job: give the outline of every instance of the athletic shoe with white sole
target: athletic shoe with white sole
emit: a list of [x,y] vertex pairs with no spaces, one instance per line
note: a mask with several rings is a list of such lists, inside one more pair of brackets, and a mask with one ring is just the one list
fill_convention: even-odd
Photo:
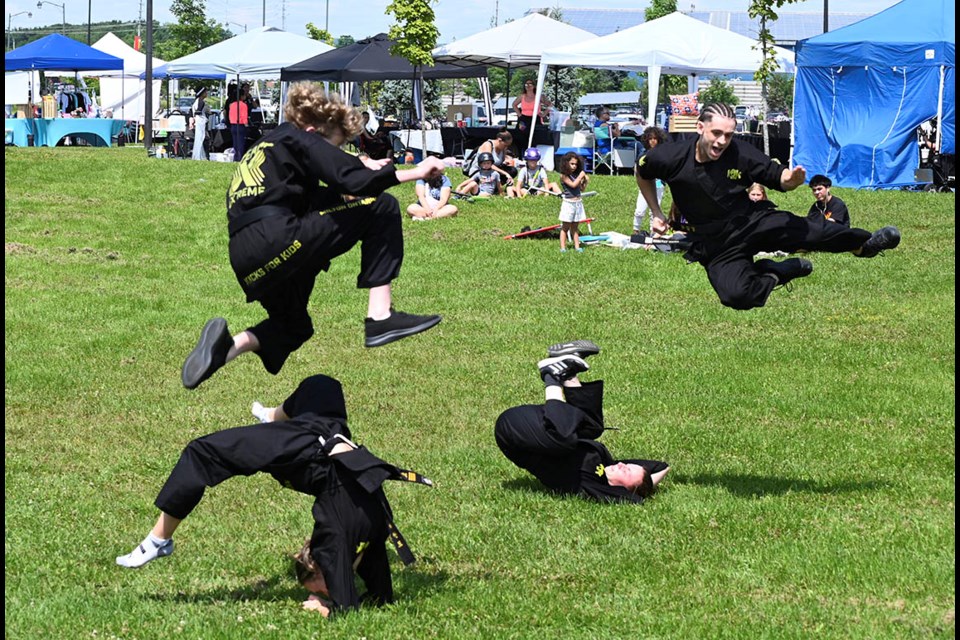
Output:
[[899,245],[901,237],[899,230],[893,226],[888,226],[875,231],[869,239],[862,246],[859,254],[854,254],[859,257],[864,258],[871,258],[888,249],[893,249]]
[[583,359],[575,355],[564,355],[545,359],[538,362],[538,367],[542,378],[545,384],[550,385],[557,385],[576,376],[577,374],[588,370],[589,366]]
[[588,340],[576,340],[568,342],[554,344],[548,347],[548,356],[555,357],[567,355],[574,355],[583,358],[593,355],[598,354],[600,350],[599,346]]
[[370,318],[365,318],[365,347],[371,347],[381,346],[427,330],[438,324],[441,320],[441,316],[437,315],[420,316],[392,310],[390,316],[383,320],[377,321]]
[[184,387],[188,389],[194,389],[207,379],[226,363],[226,358],[233,343],[228,329],[226,320],[222,318],[215,318],[208,321],[202,330],[200,338],[196,346],[186,359],[182,369],[181,379]]

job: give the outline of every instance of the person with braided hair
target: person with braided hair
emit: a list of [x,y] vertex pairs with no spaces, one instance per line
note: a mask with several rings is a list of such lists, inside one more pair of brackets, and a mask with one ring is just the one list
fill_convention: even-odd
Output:
[[[803,251],[850,252],[859,257],[871,258],[900,244],[900,232],[896,227],[886,226],[875,232],[829,223],[824,219],[801,217],[775,208],[770,201],[752,202],[746,188],[755,182],[784,193],[805,184],[806,172],[802,166],[786,167],[771,159],[751,145],[742,143],[734,137],[736,119],[734,110],[728,105],[713,102],[702,109],[697,124],[698,137],[656,146],[638,160],[636,175],[639,188],[651,211],[653,232],[665,233],[669,226],[687,233],[691,246],[686,255],[688,260],[698,262],[706,269],[709,280],[723,305],[740,310],[762,307],[774,288],[810,274],[814,265],[804,258],[792,258],[778,262],[769,259],[753,260],[756,253],[781,251],[790,252]],[[658,202],[655,182],[658,178],[666,183],[682,216],[668,224]]]
[[356,136],[362,125],[359,113],[335,94],[326,94],[320,86],[300,82],[289,90],[284,122],[251,147],[238,164],[226,196],[230,262],[248,303],[258,301],[268,314],[266,319],[231,338],[224,318],[214,318],[206,323],[196,346],[183,363],[181,379],[186,389],[193,389],[234,358],[253,350],[269,373],[278,374],[288,357],[312,336],[314,329],[307,307],[318,274],[329,269],[331,260],[361,244],[360,270],[356,287],[368,289],[365,347],[377,347],[426,330],[441,322],[440,315],[419,316],[393,310],[391,283],[398,276],[404,256],[401,213],[397,200],[384,191],[397,184],[443,176],[444,164],[437,158],[426,158],[413,169],[397,171],[391,161],[357,157],[342,150],[340,145]]

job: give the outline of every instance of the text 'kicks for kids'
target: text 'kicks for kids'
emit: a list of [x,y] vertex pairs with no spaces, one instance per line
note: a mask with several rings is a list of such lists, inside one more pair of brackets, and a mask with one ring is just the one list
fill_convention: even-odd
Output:
[[181,378],[184,387],[188,389],[194,389],[224,365],[233,341],[229,333],[226,320],[222,318],[215,318],[208,321],[202,330],[200,338],[196,346],[186,359],[183,366]]
[[757,268],[764,272],[775,276],[778,285],[782,286],[787,284],[794,279],[805,277],[811,274],[813,270],[813,264],[808,260],[800,258],[792,258],[779,262],[767,259],[757,260],[755,264]]
[[581,358],[585,358],[591,355],[598,354],[600,350],[599,346],[589,340],[576,340],[568,342],[554,344],[548,347],[548,356],[555,357],[566,355],[575,355]]
[[371,347],[381,346],[424,331],[438,324],[441,320],[441,316],[437,315],[419,316],[391,310],[391,315],[385,319],[377,321],[370,318],[365,318],[365,347]]
[[579,373],[589,370],[589,365],[581,358],[575,355],[566,355],[564,356],[554,357],[541,360],[538,364],[542,379],[548,384],[559,384],[574,377]]
[[895,227],[891,226],[887,226],[875,231],[867,241],[862,246],[859,254],[854,254],[859,257],[864,258],[870,258],[874,257],[887,249],[892,249],[898,246],[901,238],[899,230]]

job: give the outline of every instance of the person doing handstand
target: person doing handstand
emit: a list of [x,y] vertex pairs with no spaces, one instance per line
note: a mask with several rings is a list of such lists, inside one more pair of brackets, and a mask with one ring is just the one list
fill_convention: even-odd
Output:
[[[341,384],[330,376],[316,375],[303,380],[293,394],[278,407],[268,408],[254,402],[253,413],[263,424],[226,429],[197,438],[187,445],[154,502],[161,513],[148,536],[128,554],[116,558],[117,565],[135,569],[159,558],[170,556],[174,550],[173,533],[202,500],[205,490],[233,477],[267,472],[283,486],[313,497],[313,534],[295,558],[298,580],[314,594],[303,603],[304,608],[320,611],[325,617],[334,611],[358,608],[363,602],[378,605],[393,602],[392,580],[384,541],[391,537],[402,560],[409,565],[415,559],[393,522],[392,511],[381,486],[388,479],[432,485],[431,481],[412,471],[402,470],[380,459],[350,440],[346,407]],[[366,585],[367,593],[361,597],[354,583],[354,570]]]
[[549,357],[537,364],[545,386],[545,403],[541,405],[523,405],[506,410],[496,419],[495,440],[506,457],[519,467],[528,471],[551,490],[602,501],[621,501],[638,503],[650,496],[669,471],[669,466],[664,462],[652,460],[617,460],[598,439],[605,429],[602,409],[603,401],[603,380],[581,383],[576,375],[589,369],[584,358],[599,352],[599,347],[587,339],[553,345],[548,350]]
[[317,275],[329,268],[332,259],[361,244],[361,259],[357,286],[369,290],[364,346],[377,347],[426,330],[441,322],[440,315],[419,316],[392,310],[391,283],[399,274],[404,255],[400,204],[384,191],[397,184],[441,175],[445,165],[437,158],[427,158],[413,169],[397,171],[389,160],[362,159],[342,151],[339,146],[357,135],[362,122],[356,110],[314,84],[298,83],[291,88],[285,110],[286,120],[248,150],[235,172],[226,196],[230,262],[248,302],[258,301],[267,312],[267,319],[231,338],[225,318],[213,318],[204,326],[198,343],[183,364],[181,380],[186,389],[194,389],[226,363],[249,350],[257,353],[268,373],[277,374],[289,356],[313,335],[313,324],[307,308]]
[[787,168],[734,137],[736,118],[732,107],[713,102],[702,109],[697,124],[698,138],[656,146],[638,161],[637,182],[651,210],[653,232],[663,233],[669,227],[656,198],[655,179],[666,182],[684,218],[673,224],[674,228],[687,232],[692,245],[686,256],[704,266],[710,282],[723,305],[740,310],[762,307],[775,287],[810,274],[814,267],[808,259],[794,258],[781,261],[766,260],[754,262],[754,255],[761,252],[784,251],[790,253],[801,251],[851,252],[858,257],[871,258],[900,244],[900,231],[894,226],[884,227],[873,233],[863,229],[849,228],[820,219],[799,217],[791,213],[770,208],[769,201],[752,202],[745,189],[754,182],[781,191],[790,191],[804,184],[806,172],[802,166]]

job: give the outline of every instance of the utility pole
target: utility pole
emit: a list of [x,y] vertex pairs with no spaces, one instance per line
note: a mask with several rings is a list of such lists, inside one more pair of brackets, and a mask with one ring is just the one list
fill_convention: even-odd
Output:
[[87,45],[89,46],[91,43],[91,28],[92,6],[92,0],[88,0],[88,15],[87,38]]
[[262,26],[266,26],[266,0],[263,0],[262,7]]
[[153,108],[152,109],[153,100],[153,0],[146,0],[147,12],[146,18],[147,22],[146,26],[145,91],[144,114],[144,146],[149,158],[150,148],[153,136],[152,128]]
[[829,0],[824,0],[823,21],[823,32],[825,33],[829,31],[828,10]]

